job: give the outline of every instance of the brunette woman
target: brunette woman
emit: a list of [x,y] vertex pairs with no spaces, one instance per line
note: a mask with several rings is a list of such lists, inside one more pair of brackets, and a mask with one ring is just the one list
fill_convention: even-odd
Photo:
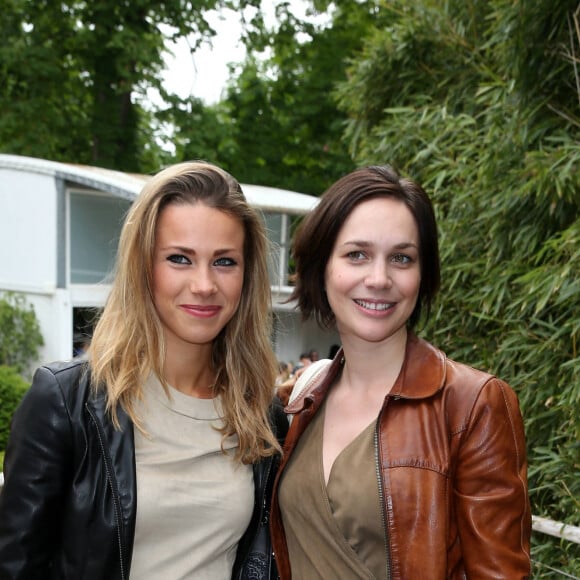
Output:
[[420,185],[401,177],[388,166],[361,168],[337,181],[323,196],[318,206],[306,217],[293,242],[297,279],[294,295],[305,319],[314,316],[322,326],[336,325],[343,346],[332,362],[313,363],[297,383],[287,411],[294,415],[274,493],[272,520],[274,547],[282,580],[343,578],[390,579],[526,578],[530,573],[529,545],[531,522],[527,488],[524,432],[516,395],[506,383],[496,377],[454,361],[412,332],[422,314],[427,312],[439,286],[440,272],[436,224],[432,204]]

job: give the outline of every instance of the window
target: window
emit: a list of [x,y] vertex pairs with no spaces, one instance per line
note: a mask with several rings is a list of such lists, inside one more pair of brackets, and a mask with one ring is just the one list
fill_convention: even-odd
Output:
[[131,204],[128,200],[114,197],[103,194],[92,194],[77,192],[70,192],[69,246],[70,266],[70,282],[74,284],[93,284],[101,282],[111,273],[114,266],[120,232],[124,218]]
[[289,240],[289,217],[287,214],[264,212],[264,217],[269,239],[273,247],[273,251],[269,260],[269,269],[271,284],[274,286],[288,286]]

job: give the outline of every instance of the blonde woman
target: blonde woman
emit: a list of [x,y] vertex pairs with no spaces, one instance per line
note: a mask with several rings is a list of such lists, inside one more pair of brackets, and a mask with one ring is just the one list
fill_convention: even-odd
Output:
[[131,208],[121,233],[117,269],[110,295],[93,337],[87,361],[64,362],[41,367],[14,418],[4,466],[5,482],[0,501],[0,577],[4,579],[45,578],[75,579],[241,578],[250,573],[266,579],[272,573],[263,513],[287,421],[271,398],[278,364],[269,344],[269,284],[267,270],[267,240],[261,220],[245,199],[239,183],[218,167],[204,162],[188,162],[169,167],[151,179]]

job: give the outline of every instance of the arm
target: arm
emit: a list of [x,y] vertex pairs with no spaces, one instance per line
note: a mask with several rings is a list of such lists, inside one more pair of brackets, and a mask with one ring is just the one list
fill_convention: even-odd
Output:
[[4,464],[5,483],[0,496],[0,576],[1,580],[46,578],[54,552],[59,546],[61,534],[59,525],[62,520],[62,511],[70,460],[72,455],[70,422],[63,394],[55,376],[48,368],[37,369],[31,386],[14,414]]
[[527,467],[524,430],[516,395],[508,385],[494,377],[484,385],[476,400],[460,445],[454,484],[454,500],[465,570],[468,578],[527,578],[530,573],[529,545],[531,532],[531,518],[527,486]]

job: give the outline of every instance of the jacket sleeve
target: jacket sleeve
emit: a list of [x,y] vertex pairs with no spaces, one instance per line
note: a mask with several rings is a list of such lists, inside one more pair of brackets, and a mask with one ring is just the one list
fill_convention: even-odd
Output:
[[284,405],[280,398],[276,396],[270,408],[270,422],[273,431],[281,447],[283,447],[289,428],[288,418],[284,411]]
[[[263,524],[269,522],[269,513],[274,480],[279,464],[279,455],[264,458],[253,465],[254,473],[255,497],[253,514],[248,528],[240,540],[233,569],[232,579],[263,578],[278,578],[278,574],[275,561],[272,557],[272,551],[268,525]],[[276,396],[269,409],[269,419],[272,430],[280,445],[283,446],[288,427],[288,422],[281,402]]]
[[462,438],[454,481],[454,499],[464,566],[468,578],[527,578],[531,572],[529,545],[531,532],[531,516],[527,487],[527,467],[524,430],[516,395],[508,385],[493,377],[484,385],[476,399]]
[[59,523],[62,519],[63,499],[72,459],[71,428],[64,396],[55,376],[49,369],[42,367],[36,371],[32,384],[13,416],[10,435],[4,461],[4,486],[0,495],[0,580],[17,579],[35,580],[48,577],[53,554],[59,545],[61,533]]

